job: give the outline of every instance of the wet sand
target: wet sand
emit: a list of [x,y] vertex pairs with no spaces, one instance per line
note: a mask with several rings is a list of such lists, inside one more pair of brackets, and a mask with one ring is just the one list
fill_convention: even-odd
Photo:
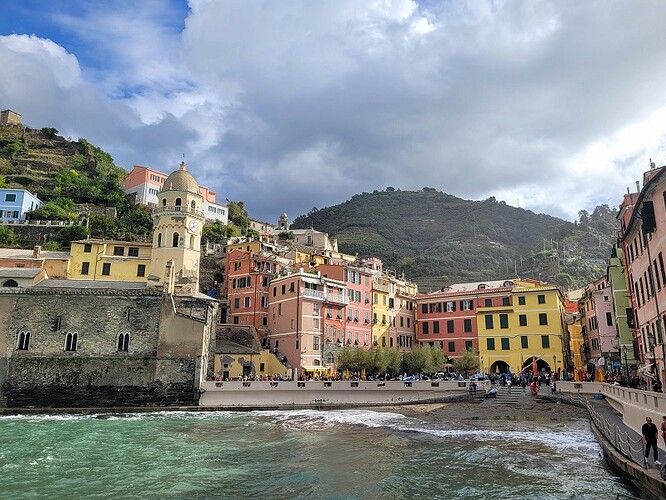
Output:
[[380,411],[389,411],[420,419],[427,422],[462,421],[500,419],[507,420],[515,419],[520,420],[526,419],[535,420],[555,420],[588,419],[588,412],[584,408],[547,399],[522,398],[520,401],[512,403],[503,403],[491,400],[475,400],[439,403],[387,406],[375,408]]

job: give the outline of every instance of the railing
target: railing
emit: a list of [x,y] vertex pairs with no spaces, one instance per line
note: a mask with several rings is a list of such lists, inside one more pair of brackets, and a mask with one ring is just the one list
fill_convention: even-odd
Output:
[[204,212],[187,206],[175,205],[165,205],[167,206],[156,207],[153,209],[153,213],[168,212],[178,212],[191,214],[199,216],[203,218],[204,216]]
[[628,431],[621,429],[615,424],[610,422],[596,411],[588,399],[578,394],[569,394],[567,395],[560,393],[561,399],[577,406],[586,408],[593,424],[609,443],[627,459],[643,467],[645,466],[643,459],[643,445],[641,436],[635,439],[630,436]]
[[349,303],[348,297],[344,295],[340,294],[326,294],[326,301],[341,304],[345,304],[345,305]]
[[309,297],[313,298],[322,299],[322,301],[325,297],[325,296],[323,291],[308,289],[310,288],[305,288],[301,290],[304,297]]
[[383,291],[385,292],[389,292],[389,287],[390,286],[381,284],[375,283],[374,282],[372,288],[375,290]]

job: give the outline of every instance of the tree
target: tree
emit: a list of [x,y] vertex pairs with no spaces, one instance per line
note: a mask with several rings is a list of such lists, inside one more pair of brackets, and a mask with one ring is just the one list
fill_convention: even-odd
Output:
[[5,225],[0,225],[0,245],[11,245],[16,244],[17,240],[15,233],[13,229]]
[[405,355],[405,364],[409,372],[414,373],[432,373],[432,361],[431,354],[428,348],[417,345],[410,352]]
[[153,225],[152,215],[147,211],[145,207],[138,207],[130,210],[123,214],[118,220],[119,229],[125,234],[125,239],[134,240],[137,236],[146,237],[152,233]]
[[64,207],[68,206],[66,199],[57,199],[48,202],[44,205],[26,214],[27,218],[35,220],[58,220],[62,221],[75,220],[78,218],[76,214]]
[[207,242],[212,243],[219,243],[223,242],[226,236],[227,227],[219,221],[215,221],[213,224],[209,224],[204,227],[202,233],[202,239],[205,244]]
[[55,234],[54,239],[63,247],[67,247],[71,246],[71,242],[80,240],[85,239],[89,236],[89,232],[87,228],[83,226],[79,225],[71,225],[73,226],[68,226],[61,229]]
[[478,369],[478,360],[472,350],[467,350],[462,356],[454,360],[454,369],[458,372],[462,374],[466,377],[469,372]]
[[117,219],[103,215],[97,214],[92,214],[89,219],[89,223],[90,235],[96,238],[107,239],[115,239],[117,236],[119,231]]

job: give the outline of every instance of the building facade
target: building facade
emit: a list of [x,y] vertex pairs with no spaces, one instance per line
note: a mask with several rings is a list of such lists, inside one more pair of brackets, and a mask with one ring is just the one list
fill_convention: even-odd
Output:
[[0,223],[21,223],[25,221],[27,213],[44,205],[35,195],[24,189],[0,188]]

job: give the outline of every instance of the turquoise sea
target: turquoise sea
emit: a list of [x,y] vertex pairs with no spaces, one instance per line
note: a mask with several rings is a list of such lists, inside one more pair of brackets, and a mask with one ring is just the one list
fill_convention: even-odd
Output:
[[606,467],[587,421],[575,420],[565,422],[496,420],[430,424],[398,414],[363,410],[319,411],[295,411],[187,413],[168,412],[120,415],[57,415],[0,417],[0,494],[1,498],[198,499],[222,498],[303,499],[386,499],[437,498],[476,499],[606,499],[636,492]]

